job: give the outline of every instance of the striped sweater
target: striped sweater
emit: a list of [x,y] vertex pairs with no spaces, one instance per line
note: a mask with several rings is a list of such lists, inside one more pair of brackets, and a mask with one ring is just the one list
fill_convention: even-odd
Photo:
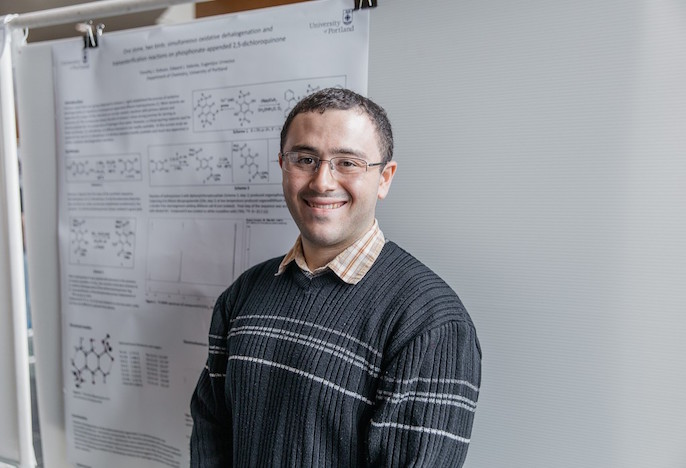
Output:
[[212,317],[207,364],[200,378],[190,404],[194,423],[191,439],[191,467],[266,467],[461,466],[467,453],[480,382],[481,353],[474,326],[456,294],[433,272],[395,244],[388,241],[368,274],[356,285],[346,284],[331,272],[309,278],[292,262],[281,276],[275,276],[281,258],[273,259],[248,270],[218,298]]

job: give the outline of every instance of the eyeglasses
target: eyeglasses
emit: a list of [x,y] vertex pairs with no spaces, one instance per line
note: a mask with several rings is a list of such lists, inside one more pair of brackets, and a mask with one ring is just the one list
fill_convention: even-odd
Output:
[[359,175],[366,172],[369,167],[384,166],[386,162],[374,163],[368,163],[365,159],[345,156],[332,158],[328,160],[322,159],[317,156],[308,153],[300,152],[287,152],[282,154],[283,168],[286,172],[298,174],[313,174],[317,172],[320,167],[322,162],[327,162],[333,174],[337,173],[341,175],[350,176]]

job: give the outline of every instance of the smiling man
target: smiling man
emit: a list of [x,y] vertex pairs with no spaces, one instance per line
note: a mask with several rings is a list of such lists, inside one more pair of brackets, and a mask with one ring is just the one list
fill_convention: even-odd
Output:
[[219,297],[215,306],[209,336],[208,360],[190,404],[194,422],[191,440],[191,464],[198,467],[255,466],[309,467],[314,466],[356,467],[371,466],[462,466],[468,449],[480,383],[481,353],[473,323],[454,291],[433,272],[394,243],[386,240],[375,218],[376,203],[387,196],[396,170],[391,127],[383,108],[350,90],[327,88],[304,99],[291,111],[282,129],[279,160],[283,173],[283,189],[287,206],[301,233],[289,253],[249,269]]

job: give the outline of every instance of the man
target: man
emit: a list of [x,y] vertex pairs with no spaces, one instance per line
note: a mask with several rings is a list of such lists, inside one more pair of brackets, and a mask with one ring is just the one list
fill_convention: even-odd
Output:
[[194,423],[191,441],[192,466],[205,467],[268,467],[461,466],[467,451],[479,389],[481,354],[474,326],[456,294],[434,273],[394,243],[386,240],[375,219],[376,200],[386,198],[398,164],[392,159],[393,143],[391,127],[383,108],[350,90],[324,89],[302,100],[291,112],[282,128],[279,160],[283,173],[283,189],[287,206],[301,233],[288,255],[250,268],[217,299],[209,334],[209,357],[190,404]]

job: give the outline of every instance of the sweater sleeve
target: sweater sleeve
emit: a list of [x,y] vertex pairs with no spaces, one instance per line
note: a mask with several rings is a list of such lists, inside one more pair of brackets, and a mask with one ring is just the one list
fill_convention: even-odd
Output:
[[208,356],[205,367],[202,372],[191,400],[191,413],[193,420],[193,427],[190,444],[191,458],[191,467],[209,468],[214,467],[230,467],[232,463],[232,421],[231,409],[226,405],[225,392],[225,386],[227,359],[228,318],[224,312],[226,292],[216,301],[209,333],[209,341]]
[[461,467],[464,462],[469,444],[481,377],[481,353],[476,333],[471,323],[454,321],[429,330],[419,335],[402,348],[382,370],[381,378],[376,397],[376,404],[370,426],[368,440],[370,466],[398,467],[411,466],[440,466]]

